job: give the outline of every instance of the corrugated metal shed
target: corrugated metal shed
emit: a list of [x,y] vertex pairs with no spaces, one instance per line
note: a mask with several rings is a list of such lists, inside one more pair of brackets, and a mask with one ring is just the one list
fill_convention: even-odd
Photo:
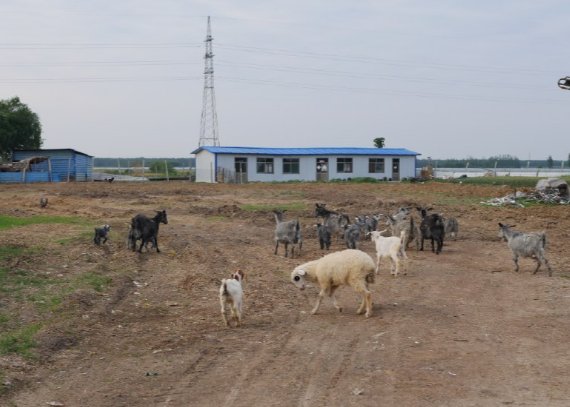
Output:
[[19,172],[0,172],[0,183],[15,182],[54,182],[77,181],[92,181],[93,157],[72,149],[43,149],[41,150],[22,150],[14,151],[12,155],[12,161],[18,161],[28,159],[32,157],[41,156],[48,157],[48,160],[35,164],[30,165],[30,170]]
[[274,148],[252,147],[227,147],[203,146],[193,151],[192,154],[196,154],[204,150],[216,154],[232,154],[255,155],[288,156],[313,156],[344,155],[355,156],[360,155],[373,156],[377,155],[382,156],[417,156],[422,154],[403,148],[370,148],[348,147],[331,147],[309,148]]

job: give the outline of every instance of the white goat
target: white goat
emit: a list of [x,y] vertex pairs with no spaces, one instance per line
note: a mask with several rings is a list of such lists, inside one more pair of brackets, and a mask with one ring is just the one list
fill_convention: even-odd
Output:
[[245,276],[241,270],[236,271],[238,272],[233,273],[229,279],[222,279],[222,280],[219,292],[219,297],[221,308],[222,317],[226,325],[231,326],[226,316],[226,304],[228,304],[231,312],[231,319],[236,320],[236,326],[240,326],[242,317],[243,291],[242,283]]
[[388,230],[384,230],[382,231],[374,231],[367,233],[371,236],[371,240],[375,242],[377,257],[376,274],[379,273],[380,260],[384,257],[389,257],[391,260],[391,273],[393,276],[397,276],[400,270],[400,257],[407,259],[405,251],[406,231],[402,230],[399,237],[394,236],[386,237],[381,235]]
[[315,282],[320,286],[320,291],[315,305],[311,312],[312,314],[316,314],[323,298],[326,294],[333,299],[333,303],[340,313],[343,309],[337,303],[334,293],[339,286],[346,285],[353,287],[355,291],[362,294],[362,301],[360,306],[357,311],[357,314],[362,314],[366,308],[366,318],[370,317],[372,313],[372,306],[371,293],[368,288],[368,283],[373,283],[375,278],[374,269],[374,261],[369,255],[359,250],[351,249],[345,250],[328,254],[321,258],[301,265],[295,268],[291,274],[291,280],[299,289],[304,290],[306,285],[306,281]]

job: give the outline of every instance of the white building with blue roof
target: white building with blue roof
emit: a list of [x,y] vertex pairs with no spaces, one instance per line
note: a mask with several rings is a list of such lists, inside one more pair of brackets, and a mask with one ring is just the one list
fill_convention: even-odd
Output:
[[416,160],[419,153],[402,148],[362,148],[352,147],[296,148],[227,147],[213,146],[203,146],[192,152],[196,158],[196,182],[255,182],[320,181],[366,177],[375,178],[379,180],[399,180],[416,176]]

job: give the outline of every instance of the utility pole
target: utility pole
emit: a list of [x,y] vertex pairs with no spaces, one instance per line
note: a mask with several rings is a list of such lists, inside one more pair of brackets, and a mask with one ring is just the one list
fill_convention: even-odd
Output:
[[201,125],[200,132],[199,147],[206,146],[219,146],[218,123],[217,118],[214,87],[214,75],[212,43],[213,39],[211,33],[210,16],[208,16],[207,23],[207,35],[205,41],[205,62],[204,77],[203,104],[201,118]]

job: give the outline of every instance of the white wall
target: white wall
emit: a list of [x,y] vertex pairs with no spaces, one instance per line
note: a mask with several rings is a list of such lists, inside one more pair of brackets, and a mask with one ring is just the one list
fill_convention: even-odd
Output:
[[196,160],[195,164],[196,168],[196,182],[215,182],[215,155],[205,150],[201,150],[196,156]]
[[[217,161],[212,153],[203,150],[196,155],[196,182],[215,182],[215,166],[223,168],[231,172],[235,171],[235,157],[247,157],[247,178],[249,182],[281,182],[294,180],[307,181],[316,181],[316,162],[317,156],[268,156],[221,154],[217,154]],[[353,173],[337,173],[337,156],[329,156],[329,179],[343,179],[361,177],[370,177],[378,179],[392,178],[392,158],[400,158],[400,178],[415,177],[415,157],[411,156],[390,157],[372,156],[353,156]],[[272,174],[257,173],[257,157],[273,158],[274,170]],[[283,158],[299,158],[299,174],[283,174]],[[385,173],[368,173],[369,158],[385,158]],[[324,158],[328,156],[318,156],[318,158]],[[349,156],[338,156],[344,158]]]

